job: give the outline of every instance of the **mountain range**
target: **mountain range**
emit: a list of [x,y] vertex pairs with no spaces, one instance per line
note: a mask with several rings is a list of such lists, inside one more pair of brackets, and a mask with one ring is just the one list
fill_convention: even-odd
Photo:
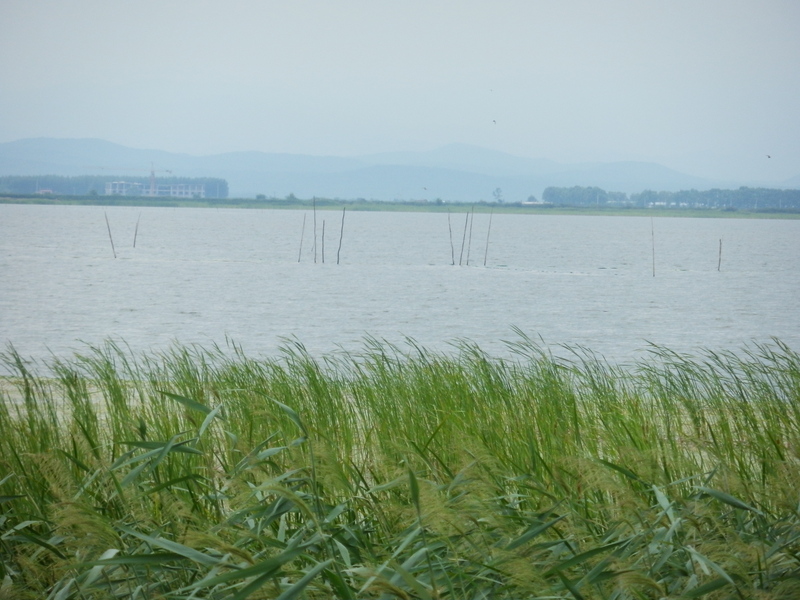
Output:
[[[645,190],[674,191],[685,189],[737,188],[742,185],[759,185],[752,182],[722,182],[688,175],[651,162],[622,162],[565,164],[543,159],[531,159],[464,144],[452,144],[427,152],[393,152],[350,157],[319,156],[248,151],[202,156],[132,148],[97,139],[31,138],[0,144],[0,175],[114,175],[120,178],[149,175],[152,168],[159,177],[169,170],[174,177],[214,177],[227,179],[231,197],[251,197],[260,194],[270,197],[284,197],[292,194],[301,198],[320,197],[350,199],[403,200],[492,201],[499,187],[504,201],[517,202],[540,197],[546,187],[596,186],[608,191],[635,193]],[[788,188],[800,187],[799,175],[783,184]]]

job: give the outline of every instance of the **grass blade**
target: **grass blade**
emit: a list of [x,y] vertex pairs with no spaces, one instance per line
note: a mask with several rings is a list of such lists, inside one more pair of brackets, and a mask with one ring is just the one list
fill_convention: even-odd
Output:
[[162,538],[156,538],[139,532],[133,529],[120,525],[119,529],[123,532],[139,539],[147,543],[151,546],[161,548],[169,552],[178,554],[196,563],[208,566],[215,566],[220,563],[220,559],[209,556],[192,548],[176,542]]
[[208,415],[212,412],[212,409],[205,405],[190,398],[164,391],[160,391],[161,394],[178,402],[188,408]]
[[323,570],[333,563],[333,559],[329,559],[317,565],[302,578],[281,594],[276,600],[292,600],[298,597],[309,583]]
[[511,550],[525,544],[559,522],[567,516],[563,515],[548,522],[531,527],[524,533],[505,547],[505,550]]
[[749,511],[761,516],[765,515],[759,510],[749,505],[737,498],[724,492],[703,486],[698,486],[697,489],[704,494],[712,497],[724,503],[737,508]]

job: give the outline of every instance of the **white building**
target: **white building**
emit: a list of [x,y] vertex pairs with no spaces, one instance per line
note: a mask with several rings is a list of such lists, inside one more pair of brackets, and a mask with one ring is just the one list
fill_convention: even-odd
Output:
[[105,183],[105,195],[137,196],[156,197],[205,198],[205,185],[201,184],[169,184],[147,185],[142,183],[134,182],[119,181]]

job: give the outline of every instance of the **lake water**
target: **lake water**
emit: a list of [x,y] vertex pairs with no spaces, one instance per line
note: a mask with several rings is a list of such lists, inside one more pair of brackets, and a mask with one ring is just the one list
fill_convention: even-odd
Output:
[[[465,235],[465,213],[346,212],[340,253],[341,212],[316,211],[316,263],[314,259],[314,217],[312,211],[0,205],[0,344],[12,344],[25,357],[67,356],[106,339],[124,340],[135,352],[166,349],[174,342],[225,345],[230,338],[252,357],[275,356],[286,337],[297,337],[315,356],[341,348],[358,351],[368,335],[402,345],[406,336],[431,349],[447,351],[454,340],[467,338],[496,356],[508,355],[505,340],[519,340],[514,327],[559,352],[559,345],[584,346],[617,363],[641,357],[649,341],[686,353],[704,348],[734,350],[775,337],[800,350],[800,220],[774,220],[498,215],[476,214]],[[117,259],[112,254],[105,214],[111,227]],[[718,271],[720,238],[723,258]]]

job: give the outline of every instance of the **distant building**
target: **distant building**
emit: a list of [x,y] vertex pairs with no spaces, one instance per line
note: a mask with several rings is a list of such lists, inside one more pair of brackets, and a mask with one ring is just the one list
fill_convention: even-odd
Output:
[[105,195],[160,197],[201,198],[206,198],[205,184],[165,184],[149,185],[142,183],[134,182],[119,181],[105,183]]

